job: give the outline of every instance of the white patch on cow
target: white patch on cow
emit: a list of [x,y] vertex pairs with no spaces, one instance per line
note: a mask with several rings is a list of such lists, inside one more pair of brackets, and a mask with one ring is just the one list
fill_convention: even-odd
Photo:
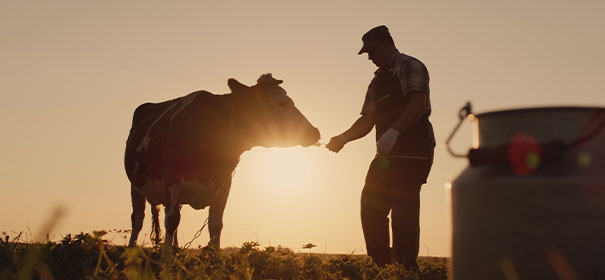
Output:
[[190,105],[195,98],[199,93],[192,93],[182,98],[173,104],[159,115],[150,126],[145,136],[135,151],[140,152],[147,149],[152,139],[150,133],[153,128],[157,122],[161,120],[164,115],[178,105],[179,107],[170,117],[171,124],[174,118],[174,117],[189,105]]
[[151,141],[150,133],[151,131],[158,121],[160,121],[164,115],[178,104],[180,102],[176,102],[169,107],[160,114],[149,127],[147,131],[145,136],[135,151],[140,152],[147,149],[148,146]]
[[137,162],[139,161],[135,162],[134,169],[133,173],[135,178],[136,178],[136,175],[138,171],[139,166],[139,162]]
[[171,196],[171,203],[186,204],[197,210],[202,209],[210,205],[212,201],[216,198],[222,188],[226,185],[225,182],[217,183],[211,181],[207,183],[202,183],[196,179],[194,180],[185,180],[183,179],[174,185],[166,186],[162,181],[156,180],[148,180],[141,188],[141,192],[151,204],[164,204],[166,197],[166,188],[167,186]]
[[149,137],[149,133],[147,133],[145,137],[143,139],[139,145],[136,150],[138,152],[136,153],[140,153],[142,150],[146,150],[151,140],[151,137]]
[[182,98],[179,102],[179,107],[172,115],[170,119],[171,124],[172,123],[174,118],[184,109],[192,103],[195,98],[198,94],[196,93],[192,93]]

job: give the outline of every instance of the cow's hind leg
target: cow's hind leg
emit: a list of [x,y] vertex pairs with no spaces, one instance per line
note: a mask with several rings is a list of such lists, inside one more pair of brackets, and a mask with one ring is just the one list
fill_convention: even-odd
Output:
[[152,219],[152,230],[150,238],[151,238],[153,246],[159,246],[161,241],[161,229],[159,219],[159,205],[152,205],[151,207]]
[[145,208],[145,202],[146,204],[145,198],[138,190],[135,186],[131,186],[131,192],[132,206],[133,210],[131,215],[132,229],[130,240],[128,246],[135,246],[139,234],[142,228],[145,214],[144,212]]
[[180,214],[180,207],[178,201],[178,195],[175,191],[176,187],[171,187],[169,194],[168,202],[165,206],[165,221],[166,237],[164,243],[167,248],[173,245],[175,240],[176,230],[180,222],[181,215]]
[[[178,224],[177,222],[177,226],[174,231],[172,245],[174,248],[178,248],[179,247],[178,242]],[[179,222],[180,220],[180,212],[182,208],[182,205],[179,205],[178,208],[179,218]]]
[[170,206],[165,208],[165,227],[166,231],[165,246],[173,246],[175,242],[176,236],[177,228],[180,222],[181,217],[180,212],[178,205],[174,206]]

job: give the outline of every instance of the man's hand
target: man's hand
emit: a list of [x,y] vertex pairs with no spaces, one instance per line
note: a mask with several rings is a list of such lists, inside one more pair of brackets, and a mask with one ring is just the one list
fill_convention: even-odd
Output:
[[396,130],[392,128],[389,128],[379,139],[377,143],[377,153],[380,155],[389,155],[400,133]]
[[347,142],[345,138],[341,135],[339,135],[331,138],[330,142],[326,145],[326,148],[331,151],[337,153],[342,149]]

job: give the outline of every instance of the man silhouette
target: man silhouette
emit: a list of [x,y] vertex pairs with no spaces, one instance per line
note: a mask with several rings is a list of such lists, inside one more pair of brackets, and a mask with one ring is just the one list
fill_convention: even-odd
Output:
[[[339,152],[347,142],[364,137],[376,126],[377,153],[369,168],[361,198],[361,221],[368,255],[378,264],[385,264],[392,260],[402,264],[411,270],[418,271],[417,259],[419,248],[419,214],[421,185],[425,183],[432,165],[435,142],[432,126],[428,119],[431,113],[428,70],[420,60],[399,52],[386,26],[382,25],[371,29],[362,36],[363,45],[358,54],[368,53],[368,57],[378,68],[367,90],[360,117],[342,134],[332,137],[326,147],[333,152]],[[391,212],[393,239],[393,248],[391,253],[389,231],[389,212]]]

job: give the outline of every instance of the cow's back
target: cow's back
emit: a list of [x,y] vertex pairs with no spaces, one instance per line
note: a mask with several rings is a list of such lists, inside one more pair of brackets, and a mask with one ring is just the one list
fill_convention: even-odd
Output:
[[[175,99],[159,103],[146,103],[141,105],[136,108],[133,117],[132,125],[130,131],[126,144],[125,157],[125,166],[127,175],[131,183],[135,184],[135,180],[134,175],[137,162],[141,160],[140,156],[145,156],[141,150],[144,138],[152,136],[162,138],[161,127],[158,126],[162,113],[166,112],[169,108],[179,101],[180,98]],[[147,135],[153,131],[155,135]],[[151,127],[155,125],[155,128]],[[156,141],[160,139],[155,139]]]
[[[180,137],[178,128],[175,132],[175,128],[182,127],[184,123],[179,122],[180,117],[191,116],[191,111],[195,109],[194,115],[203,116],[206,120],[205,124],[195,124],[198,128],[216,122],[216,96],[206,91],[198,91],[182,97],[159,103],[146,103],[139,106],[134,112],[132,124],[126,145],[125,158],[125,166],[127,175],[132,184],[136,186],[143,184],[148,178],[164,168],[166,157],[164,149],[167,143],[171,142]],[[185,128],[191,128],[193,124],[187,123]]]

